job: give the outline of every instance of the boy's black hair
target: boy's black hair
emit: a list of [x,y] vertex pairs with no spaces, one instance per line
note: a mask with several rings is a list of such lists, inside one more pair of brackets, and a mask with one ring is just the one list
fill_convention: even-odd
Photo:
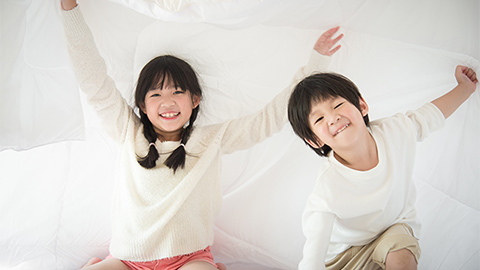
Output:
[[[183,60],[171,55],[162,55],[153,59],[145,65],[140,73],[135,92],[135,104],[139,109],[140,119],[144,127],[144,135],[149,143],[156,143],[157,135],[151,122],[141,108],[144,107],[145,96],[149,90],[157,88],[163,88],[164,83],[167,81],[173,82],[176,87],[186,91],[189,91],[192,97],[192,102],[195,97],[201,98],[202,92],[197,75],[191,66]],[[179,167],[183,168],[185,164],[186,154],[184,145],[186,144],[192,131],[194,123],[197,117],[200,106],[198,105],[192,112],[188,124],[183,130],[181,134],[181,145],[171,153],[164,163],[167,166],[175,171]],[[146,168],[152,168],[156,166],[156,162],[159,157],[159,153],[154,145],[150,145],[148,154],[144,157],[140,157],[138,161],[140,165]]]
[[[352,104],[361,112],[360,103],[361,95],[356,85],[351,80],[344,76],[336,73],[318,73],[307,77],[298,83],[290,97],[288,105],[288,118],[294,131],[301,139],[318,143],[319,139],[311,129],[308,119],[311,111],[313,102],[319,102],[337,97],[342,97]],[[328,145],[316,148],[307,143],[319,156],[327,156],[331,149]],[[369,119],[367,113],[363,118],[366,125],[369,126]]]

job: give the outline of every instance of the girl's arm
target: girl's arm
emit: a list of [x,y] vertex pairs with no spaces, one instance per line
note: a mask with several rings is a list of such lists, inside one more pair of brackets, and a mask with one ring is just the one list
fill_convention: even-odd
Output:
[[76,0],[61,0],[61,5],[63,10],[70,10],[76,7],[77,5],[77,4]]
[[458,85],[453,89],[449,92],[442,96],[432,101],[433,104],[441,110],[445,118],[447,118],[454,113],[457,108],[467,100],[470,96],[475,91],[478,80],[474,71],[470,68],[463,66],[457,66],[455,71],[455,75]]
[[73,67],[82,92],[86,95],[88,103],[92,106],[101,120],[104,129],[112,138],[118,142],[123,142],[126,133],[127,127],[132,119],[138,120],[132,109],[124,99],[107,73],[106,63],[99,53],[94,40],[93,36],[84,19],[79,6],[77,6],[75,0],[61,0],[62,9],[73,8],[70,10],[63,10],[62,14],[65,33],[68,50]]
[[295,86],[305,77],[313,73],[326,70],[330,61],[330,56],[340,49],[340,45],[334,46],[344,36],[342,34],[333,39],[334,34],[338,31],[339,27],[335,27],[323,33],[315,44],[314,49],[307,65],[297,71],[290,85],[282,92],[278,95],[262,110],[252,115],[228,121],[223,126],[224,130],[222,136],[221,147],[223,153],[228,153],[249,148],[277,132],[281,130],[287,121],[287,108],[288,100]]

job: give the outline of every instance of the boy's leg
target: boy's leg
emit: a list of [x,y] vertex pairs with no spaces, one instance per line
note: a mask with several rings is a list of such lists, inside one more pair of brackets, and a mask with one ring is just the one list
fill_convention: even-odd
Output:
[[379,238],[375,240],[376,246],[372,256],[373,261],[384,269],[417,269],[417,265],[421,252],[418,241],[415,237],[412,230],[409,225],[402,223],[398,224],[394,224],[383,233]]
[[416,270],[417,268],[417,264],[415,256],[414,256],[410,250],[406,249],[401,249],[395,251],[389,252],[386,258],[385,264],[386,268],[386,270]]

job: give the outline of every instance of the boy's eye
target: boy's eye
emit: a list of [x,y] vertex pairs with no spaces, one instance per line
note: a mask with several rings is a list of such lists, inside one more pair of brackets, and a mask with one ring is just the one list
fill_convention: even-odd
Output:
[[314,124],[315,124],[321,121],[321,119],[322,121],[324,117],[322,117],[324,116],[320,117],[316,120]]
[[342,102],[340,103],[334,107],[335,109],[339,107],[344,103]]

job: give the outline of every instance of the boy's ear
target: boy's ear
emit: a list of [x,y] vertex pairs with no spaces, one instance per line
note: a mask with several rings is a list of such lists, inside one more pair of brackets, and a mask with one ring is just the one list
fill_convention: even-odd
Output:
[[315,142],[311,140],[307,139],[304,139],[306,143],[310,145],[311,147],[315,148],[319,148],[323,147],[324,144],[320,142]]
[[368,113],[369,112],[369,108],[367,104],[363,98],[361,96],[359,99],[360,106],[360,110],[362,114],[362,116],[366,116]]

